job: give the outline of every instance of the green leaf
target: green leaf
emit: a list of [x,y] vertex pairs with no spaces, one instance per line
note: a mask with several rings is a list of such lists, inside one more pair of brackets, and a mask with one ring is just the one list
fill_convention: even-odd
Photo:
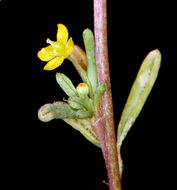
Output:
[[79,110],[75,110],[70,107],[67,103],[63,102],[55,102],[52,104],[46,104],[41,107],[38,112],[38,116],[41,121],[46,122],[50,121],[53,119],[62,119],[67,123],[73,127],[75,129],[81,132],[81,133],[84,137],[95,145],[99,147],[100,146],[97,138],[96,135],[91,126],[93,118],[92,116],[92,112],[91,111]]
[[81,110],[79,109],[85,110],[85,107],[81,104],[74,101],[73,102],[73,98],[72,97],[68,99],[68,103],[72,108],[76,110]]
[[68,104],[64,102],[58,101],[59,102],[55,102],[52,104],[49,103],[44,105],[39,109],[38,114],[38,118],[42,121],[46,122],[50,121],[54,119],[59,119],[70,118],[74,119],[91,118],[93,116],[91,111],[83,110],[75,110],[71,108]]
[[107,90],[107,84],[102,84],[104,85],[98,86],[98,88],[96,90],[94,98],[94,107],[97,109],[99,109],[100,105],[100,102],[101,98],[106,90]]
[[93,106],[91,101],[88,96],[84,96],[76,97],[77,96],[69,98],[69,102],[72,103],[70,102],[76,103],[84,108],[89,111],[93,111]]
[[69,97],[76,96],[78,95],[78,93],[76,89],[70,79],[65,75],[61,73],[57,73],[56,76],[57,83],[58,83],[63,90]]
[[126,136],[128,132],[134,123],[139,114],[142,109],[153,86],[157,77],[160,66],[161,60],[161,56],[160,51],[156,49],[156,50],[152,51],[147,55],[142,64],[136,78],[132,87],[125,106],[118,126],[118,148],[120,148],[122,143]]
[[87,61],[88,61],[87,74],[92,87],[93,92],[94,94],[96,90],[98,85],[97,71],[96,64],[95,53],[95,49],[94,36],[91,30],[90,29],[86,29],[85,31],[84,29],[83,35],[84,43],[86,51]]
[[79,131],[86,139],[95,145],[99,147],[100,147],[100,145],[95,133],[91,126],[92,122],[92,119],[63,119],[63,120],[75,129]]

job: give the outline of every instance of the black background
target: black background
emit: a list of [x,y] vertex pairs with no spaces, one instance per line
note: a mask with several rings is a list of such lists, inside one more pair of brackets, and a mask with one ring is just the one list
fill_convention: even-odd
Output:
[[[40,0],[22,1],[14,1],[2,0],[0,4],[1,42],[3,42],[1,54],[4,59],[1,74],[6,74],[2,81],[9,103],[5,112],[5,125],[6,133],[2,133],[4,137],[2,146],[5,152],[4,175],[7,179],[6,188],[10,185],[17,187],[22,186],[24,190],[29,187],[40,190],[45,189],[55,190],[62,189],[83,189],[88,190],[109,189],[102,181],[107,181],[104,163],[100,149],[91,144],[79,133],[61,121],[57,120],[46,123],[40,122],[37,117],[37,112],[41,105],[66,97],[55,81],[55,71],[63,72],[72,79],[76,86],[80,79],[69,61],[65,61],[62,66],[53,71],[43,71],[44,63],[38,59],[36,55],[39,49],[46,46],[46,39],[56,40],[57,23],[62,23],[66,25],[75,43],[83,48],[82,33],[85,28],[93,29],[93,13],[91,0],[77,1],[44,1]],[[136,189],[165,189],[173,182],[171,170],[174,166],[172,161],[175,150],[171,151],[173,142],[172,134],[174,129],[170,122],[172,115],[169,107],[172,103],[172,97],[175,85],[175,75],[170,72],[175,69],[176,39],[176,13],[174,9],[174,4],[155,1],[129,1],[108,1],[108,29],[109,57],[112,87],[114,107],[115,122],[117,127],[119,119],[130,89],[142,61],[149,51],[158,48],[162,54],[162,64],[158,78],[150,96],[145,106],[122,146],[122,155],[124,162],[124,170],[122,182],[123,190]]]

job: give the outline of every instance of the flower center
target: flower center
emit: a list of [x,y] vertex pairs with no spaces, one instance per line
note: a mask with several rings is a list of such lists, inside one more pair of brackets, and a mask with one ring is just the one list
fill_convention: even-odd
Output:
[[55,41],[55,42],[51,40],[48,38],[46,41],[46,43],[50,44],[56,51],[60,53],[64,53],[65,49],[65,48],[64,44],[60,43],[61,42]]

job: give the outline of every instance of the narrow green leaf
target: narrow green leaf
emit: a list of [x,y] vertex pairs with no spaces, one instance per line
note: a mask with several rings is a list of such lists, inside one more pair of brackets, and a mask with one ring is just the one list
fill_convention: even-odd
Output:
[[67,123],[73,127],[75,129],[81,132],[81,133],[84,137],[95,145],[99,147],[100,146],[97,138],[96,135],[91,126],[93,118],[91,117],[93,116],[91,111],[79,110],[73,110],[67,103],[63,102],[55,102],[52,104],[46,104],[41,107],[38,112],[38,116],[41,121],[46,122],[50,121],[54,119],[62,119]]
[[87,30],[84,30],[83,34],[84,44],[85,46],[87,59],[88,63],[87,70],[87,74],[91,84],[93,92],[95,93],[96,90],[98,85],[97,71],[96,64],[95,53],[95,49],[94,36],[91,30],[89,29],[85,29]]
[[57,73],[56,76],[57,83],[58,83],[63,90],[69,97],[76,96],[78,95],[78,93],[76,89],[70,79],[65,75],[61,73]]
[[85,107],[81,104],[74,101],[73,101],[72,97],[70,98],[69,98],[67,102],[68,102],[68,103],[72,108],[76,110],[81,110],[79,109],[85,110]]
[[95,133],[91,126],[92,120],[93,119],[89,119],[89,118],[87,119],[63,119],[63,120],[75,129],[79,131],[86,139],[95,145],[99,147],[100,147],[100,145]]
[[88,96],[85,96],[77,97],[76,96],[74,97],[69,98],[69,99],[70,102],[74,102],[78,104],[84,108],[89,111],[93,111],[93,106],[91,101]]
[[70,118],[75,119],[90,118],[92,117],[92,113],[91,111],[79,110],[75,110],[71,108],[68,104],[64,102],[58,101],[59,102],[55,102],[52,104],[46,104],[41,107],[38,112],[38,118],[42,121],[46,122],[50,121],[54,119],[59,119]]
[[157,77],[160,66],[161,60],[161,56],[160,51],[156,49],[156,50],[152,51],[147,55],[142,64],[136,78],[132,87],[125,106],[123,111],[121,117],[118,127],[118,148],[120,148],[123,140],[124,140],[128,132],[134,123],[139,114],[142,109],[153,86]]
[[102,84],[104,85],[98,86],[98,88],[96,90],[94,98],[94,107],[97,109],[99,109],[100,105],[100,101],[102,96],[107,89],[107,84]]

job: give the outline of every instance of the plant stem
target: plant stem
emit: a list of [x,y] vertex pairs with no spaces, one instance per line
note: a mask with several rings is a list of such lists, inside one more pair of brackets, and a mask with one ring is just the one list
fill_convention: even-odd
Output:
[[108,59],[108,55],[107,34],[107,0],[94,0],[94,26],[95,40],[96,62],[97,66],[98,78],[99,85],[106,83],[107,85],[107,90],[104,94],[101,101],[100,108],[100,113],[96,115],[96,121],[98,121],[94,127],[95,131],[99,139],[105,161],[105,163],[109,180],[109,186],[110,190],[121,190],[121,183],[119,170],[117,154],[116,141],[115,129],[113,113],[112,96],[111,90],[110,75]]

